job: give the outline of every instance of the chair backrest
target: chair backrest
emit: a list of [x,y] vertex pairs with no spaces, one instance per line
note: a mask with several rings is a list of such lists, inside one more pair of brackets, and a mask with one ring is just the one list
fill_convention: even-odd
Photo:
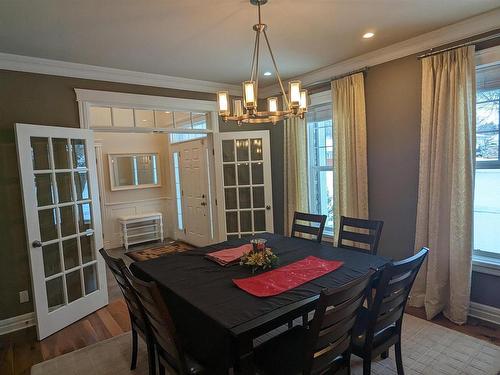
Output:
[[418,253],[411,257],[400,261],[391,263],[385,266],[383,270],[377,285],[373,304],[369,312],[369,318],[366,333],[365,346],[370,347],[375,333],[379,332],[391,326],[395,326],[401,329],[401,324],[408,297],[417,274],[428,253],[428,248],[422,248]]
[[[298,212],[295,211],[292,225],[291,236],[292,237],[300,238],[299,233],[306,234],[314,236],[316,241],[319,243],[321,242],[324,229],[326,221],[326,215],[321,215]],[[304,222],[302,225],[299,221]],[[311,225],[314,223],[315,225]]]
[[159,288],[154,281],[148,282],[142,280],[134,276],[127,269],[126,276],[133,287],[138,298],[145,312],[151,333],[153,335],[157,350],[158,356],[172,368],[177,373],[182,375],[188,374],[188,370],[184,352],[177,334],[173,320]]
[[323,290],[318,301],[313,319],[310,324],[305,363],[304,374],[322,374],[328,369],[330,369],[335,360],[349,349],[351,344],[351,333],[357,317],[358,310],[362,305],[367,293],[368,286],[374,273],[373,269],[365,275],[339,288]]
[[124,272],[129,270],[122,259],[111,257],[104,249],[100,249],[99,251],[116,280],[118,285],[121,290],[128,308],[131,322],[143,330],[147,329],[145,314],[132,286],[126,276]]
[[[338,247],[347,248],[347,249],[367,251],[375,255],[377,254],[378,246],[383,226],[383,221],[361,219],[341,216],[338,240]],[[354,230],[350,230],[346,227],[354,228]]]

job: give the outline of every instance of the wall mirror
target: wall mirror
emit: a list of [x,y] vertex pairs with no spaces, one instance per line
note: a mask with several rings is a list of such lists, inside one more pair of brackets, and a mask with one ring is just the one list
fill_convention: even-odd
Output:
[[134,154],[108,154],[111,191],[121,190],[145,188],[157,187],[161,186],[161,181],[159,161],[159,155],[156,153],[138,153]]

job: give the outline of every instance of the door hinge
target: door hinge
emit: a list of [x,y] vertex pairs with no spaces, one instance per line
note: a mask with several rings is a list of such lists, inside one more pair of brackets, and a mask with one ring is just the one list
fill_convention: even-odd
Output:
[[215,151],[213,147],[212,152],[212,154],[215,155]]
[[218,203],[217,199],[215,199],[215,200],[215,204],[217,207]]

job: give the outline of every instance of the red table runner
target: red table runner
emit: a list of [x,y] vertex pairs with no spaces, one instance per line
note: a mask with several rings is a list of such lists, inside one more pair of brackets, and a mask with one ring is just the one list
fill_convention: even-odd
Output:
[[317,278],[337,269],[342,266],[343,262],[339,261],[331,261],[322,259],[312,256],[308,257],[290,264],[261,274],[256,276],[240,279],[233,279],[233,281],[238,287],[255,296],[260,297],[267,297],[277,295],[301,285]]

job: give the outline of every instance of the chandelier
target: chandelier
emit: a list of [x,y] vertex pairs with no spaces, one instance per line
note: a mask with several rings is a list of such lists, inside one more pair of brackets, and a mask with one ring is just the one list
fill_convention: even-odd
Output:
[[[297,80],[290,81],[288,85],[288,95],[286,94],[270,44],[266,31],[267,25],[262,23],[261,16],[261,5],[266,4],[268,0],[250,0],[250,4],[258,6],[258,24],[253,25],[253,29],[256,33],[255,38],[251,69],[250,80],[242,82],[242,86],[243,92],[242,99],[234,99],[232,103],[232,114],[230,107],[230,100],[228,91],[219,91],[217,94],[218,110],[220,115],[224,121],[237,121],[238,124],[245,123],[255,124],[264,123],[275,123],[286,118],[298,117],[303,118],[307,110],[307,90],[301,88],[301,82]],[[267,98],[267,111],[259,111],[257,101],[258,101],[259,79],[259,59],[261,35],[264,36],[265,43],[269,52],[283,97],[283,110],[279,110],[278,101],[278,97],[271,97]]]

